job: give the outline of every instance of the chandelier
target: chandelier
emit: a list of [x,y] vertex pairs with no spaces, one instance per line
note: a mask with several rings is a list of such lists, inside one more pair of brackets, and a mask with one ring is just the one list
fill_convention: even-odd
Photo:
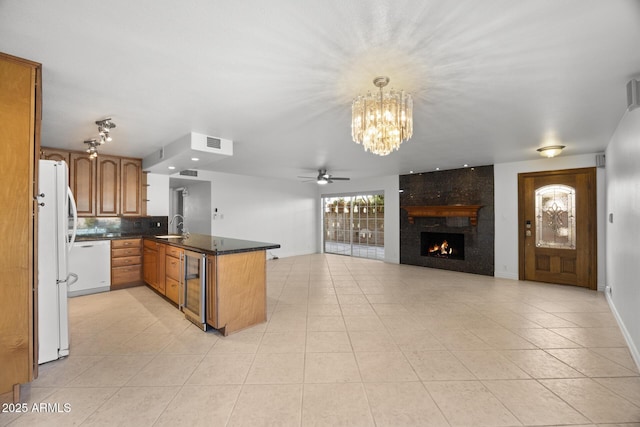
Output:
[[387,77],[383,76],[373,79],[374,85],[379,88],[379,94],[373,94],[369,92],[364,96],[359,96],[354,99],[352,106],[352,137],[355,142],[364,146],[365,151],[382,156],[390,154],[393,150],[398,150],[401,143],[411,138],[413,131],[413,123],[412,114],[413,104],[411,95],[401,91],[391,90],[384,94],[383,89],[391,80]]

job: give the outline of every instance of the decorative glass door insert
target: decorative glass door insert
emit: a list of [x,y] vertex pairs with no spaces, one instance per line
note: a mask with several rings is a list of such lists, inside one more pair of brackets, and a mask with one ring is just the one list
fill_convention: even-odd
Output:
[[575,198],[575,188],[565,185],[546,185],[535,190],[536,231],[536,246],[542,248],[575,249],[576,227]]

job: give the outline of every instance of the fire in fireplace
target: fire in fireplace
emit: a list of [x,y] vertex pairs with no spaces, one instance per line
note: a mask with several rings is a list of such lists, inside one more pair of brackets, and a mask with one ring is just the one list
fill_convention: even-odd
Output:
[[459,233],[421,232],[421,255],[425,256],[451,259],[464,260],[464,234]]

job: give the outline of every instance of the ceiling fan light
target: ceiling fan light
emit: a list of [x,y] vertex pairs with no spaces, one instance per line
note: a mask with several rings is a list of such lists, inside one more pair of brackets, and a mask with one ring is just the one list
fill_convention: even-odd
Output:
[[318,179],[317,182],[318,185],[324,185],[328,184],[328,180],[326,178],[324,179]]

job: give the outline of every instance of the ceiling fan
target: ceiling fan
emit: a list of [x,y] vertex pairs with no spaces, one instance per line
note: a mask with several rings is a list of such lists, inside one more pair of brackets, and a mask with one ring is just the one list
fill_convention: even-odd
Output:
[[327,169],[319,169],[317,177],[303,176],[298,176],[298,178],[302,178],[308,180],[302,182],[309,182],[314,181],[318,183],[316,184],[323,185],[330,183],[336,180],[341,180],[345,181],[351,179],[347,177],[335,177],[327,173]]

